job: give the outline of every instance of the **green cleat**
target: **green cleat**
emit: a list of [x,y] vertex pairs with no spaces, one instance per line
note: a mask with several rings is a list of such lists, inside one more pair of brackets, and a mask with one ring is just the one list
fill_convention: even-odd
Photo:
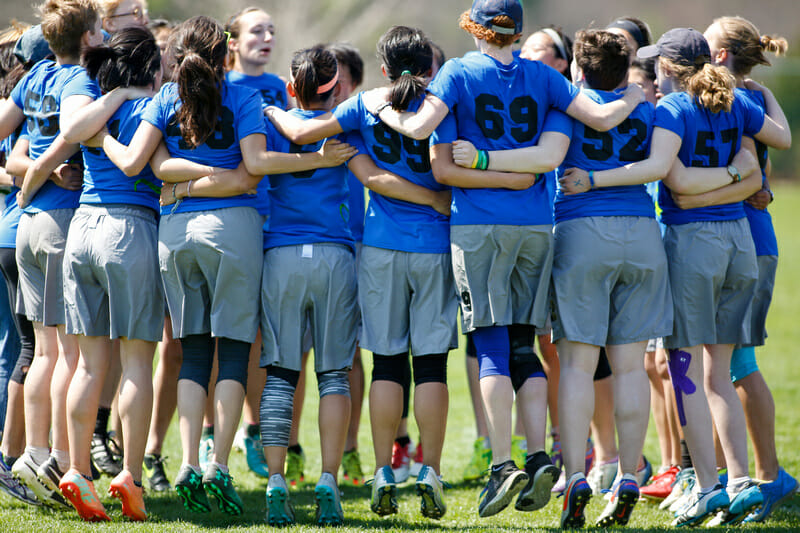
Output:
[[474,442],[473,453],[470,462],[465,469],[463,475],[464,480],[469,481],[478,480],[484,477],[487,473],[491,465],[491,450],[488,446],[486,438],[480,437]]
[[209,463],[203,478],[203,486],[217,501],[218,506],[220,510],[230,515],[240,515],[243,511],[243,504],[233,485],[233,477],[228,473],[224,472],[214,463]]
[[210,512],[211,508],[206,494],[203,487],[201,474],[188,465],[184,465],[180,470],[175,480],[175,489],[181,498],[185,509],[193,512],[197,512],[201,513]]

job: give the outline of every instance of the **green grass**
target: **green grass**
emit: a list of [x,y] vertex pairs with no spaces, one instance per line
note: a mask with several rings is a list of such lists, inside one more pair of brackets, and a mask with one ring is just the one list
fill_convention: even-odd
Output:
[[[445,494],[449,511],[441,521],[424,520],[419,513],[419,502],[410,483],[401,487],[399,501],[401,513],[391,518],[381,518],[369,512],[369,487],[345,487],[343,499],[346,521],[342,531],[380,531],[416,529],[454,531],[502,531],[557,530],[561,499],[555,499],[542,511],[526,514],[509,509],[494,518],[480,519],[476,514],[481,483],[461,483],[461,472],[470,455],[475,432],[465,379],[463,349],[451,353],[449,375],[451,402],[442,473],[454,486]],[[777,448],[782,465],[791,473],[800,476],[800,455],[797,444],[800,440],[800,390],[800,365],[796,364],[800,345],[797,310],[800,299],[800,283],[797,279],[800,268],[800,233],[795,233],[796,206],[800,205],[800,187],[788,184],[777,184],[776,199],[771,208],[778,232],[781,255],[775,294],[769,321],[770,338],[767,347],[758,351],[761,368],[774,393],[777,410]],[[223,528],[235,531],[268,530],[264,522],[264,481],[248,472],[243,455],[235,452],[231,458],[231,469],[246,508],[244,516],[231,518],[216,510],[206,515],[197,515],[184,511],[174,494],[147,494],[147,504],[151,519],[147,524],[134,524],[123,521],[118,501],[103,498],[113,522],[109,524],[89,525],[80,521],[76,514],[29,508],[4,497],[0,501],[0,531],[72,531],[76,530],[121,531],[194,531]],[[306,472],[308,480],[315,480],[319,473],[319,445],[316,430],[316,387],[310,383],[301,434],[308,461]],[[764,531],[800,531],[800,499],[796,499],[776,512],[768,523],[746,528]],[[653,506],[641,502],[634,512],[629,529],[652,531],[665,530],[670,517]],[[292,493],[299,525],[292,530],[308,531],[313,529],[313,481]],[[369,431],[368,406],[365,401],[359,444],[365,471],[374,467]],[[176,424],[172,424],[164,453],[169,457],[167,472],[172,480],[180,465],[180,449]],[[655,432],[651,425],[645,448],[646,455],[656,460],[659,456]],[[603,499],[594,497],[587,510],[587,517],[590,522],[602,511]],[[98,481],[98,492],[105,494],[108,478]],[[416,440],[418,432],[412,427],[411,436]],[[365,364],[369,367],[370,357],[365,353]]]

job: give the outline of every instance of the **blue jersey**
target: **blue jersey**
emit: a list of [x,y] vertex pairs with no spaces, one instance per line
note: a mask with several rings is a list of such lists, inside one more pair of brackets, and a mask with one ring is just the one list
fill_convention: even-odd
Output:
[[[767,209],[760,210],[745,202],[744,208],[750,227],[752,236],[754,240],[757,256],[771,255],[778,256],[778,244],[771,216]],[[750,98],[762,109],[766,110],[765,100],[761,91],[736,88],[736,98]],[[766,181],[766,170],[768,159],[767,145],[755,140],[756,150],[763,180]]]
[[[680,92],[663,96],[656,108],[655,126],[674,132],[683,140],[678,156],[686,167],[724,167],[729,165],[740,146],[742,135],[752,136],[760,131],[764,122],[764,111],[747,98],[739,97],[735,98],[730,112],[713,113],[697,104],[688,93]],[[668,187],[662,183],[659,192],[659,205],[662,210],[662,221],[668,225],[704,221],[736,220],[745,217],[743,202],[682,210],[675,205]]]
[[[21,217],[22,211],[18,206],[16,199],[17,193],[20,189],[12,186],[10,191],[6,196],[4,202],[4,208],[0,217],[0,248],[16,248],[16,236],[19,220]],[[0,141],[0,152],[4,153],[7,159],[11,152],[15,143],[19,137],[27,139],[27,133],[25,129],[25,123],[23,122],[18,131]]]
[[[324,243],[336,243],[354,247],[354,242],[349,227],[347,172],[344,164],[336,167],[314,169],[294,173],[269,175],[270,212],[269,231],[264,234],[264,248],[303,244]],[[318,151],[325,140],[307,145],[294,144],[279,134],[272,124],[268,123],[268,146],[270,150],[287,153],[301,153]],[[310,119],[325,112],[293,109],[290,113],[303,119]]]
[[[616,168],[629,163],[646,159],[648,155],[655,111],[652,104],[645,102],[636,107],[632,113],[618,126],[606,132],[599,132],[574,119],[570,146],[562,166],[563,169],[574,168],[597,171]],[[579,194],[567,195],[559,188],[556,195],[554,209],[556,223],[580,217],[601,216],[631,216],[654,217],[654,205],[644,185],[623,186],[598,188]],[[584,95],[601,104],[617,100],[624,95],[623,91],[603,91],[584,89]]]
[[[192,149],[185,142],[182,137],[176,113],[180,105],[177,85],[173,83],[165,84],[149,104],[142,115],[142,119],[156,127],[162,132],[167,149],[173,157],[182,158],[201,164],[231,169],[236,168],[242,160],[239,141],[252,134],[265,134],[265,124],[261,107],[261,97],[254,89],[222,82],[222,110],[214,131],[203,144]],[[257,196],[244,194],[225,198],[185,198],[177,207],[167,206],[162,208],[162,214],[168,214],[172,212],[188,212],[242,206],[257,207]]]
[[[491,150],[503,150],[534,145],[538,142],[549,109],[566,110],[578,93],[577,89],[557,71],[539,62],[515,58],[510,64],[504,65],[487,55],[473,52],[459,58],[448,60],[428,87],[429,92],[443,101],[455,116],[458,138],[468,140],[478,149]],[[505,189],[468,189],[454,188],[451,223],[457,225],[476,224],[536,225],[548,223],[552,220],[545,183],[522,191],[512,191]]]
[[229,83],[249,87],[258,90],[261,96],[263,107],[272,106],[276,106],[285,110],[288,103],[288,96],[285,83],[279,76],[269,73],[264,73],[258,76],[251,76],[235,71],[228,71],[226,74],[226,79]]
[[362,242],[364,237],[365,219],[366,204],[365,199],[365,188],[358,178],[348,169],[347,173],[348,187],[349,192],[348,197],[349,223],[352,236],[356,242]]
[[[59,65],[51,60],[44,60],[37,63],[31,70],[15,87],[10,96],[14,103],[23,111],[26,118],[30,144],[29,155],[31,159],[38,159],[54,141],[59,132],[59,113],[64,89],[69,82],[83,71],[82,67],[75,65]],[[48,180],[37,192],[24,211],[30,213],[62,208],[75,208],[78,204],[80,191],[69,191]]]
[[[358,148],[359,152],[369,155],[378,167],[398,175],[417,185],[436,191],[442,191],[448,188],[436,182],[431,171],[428,140],[419,141],[401,135],[387,126],[367,110],[363,102],[362,95],[358,94],[338,106],[333,113],[344,131],[358,131],[347,137],[347,141]],[[375,247],[408,252],[431,253],[447,253],[450,249],[448,218],[430,207],[387,197],[370,191],[370,200],[367,210],[364,233],[364,244]],[[416,110],[423,100],[419,99],[410,106],[410,110]]]

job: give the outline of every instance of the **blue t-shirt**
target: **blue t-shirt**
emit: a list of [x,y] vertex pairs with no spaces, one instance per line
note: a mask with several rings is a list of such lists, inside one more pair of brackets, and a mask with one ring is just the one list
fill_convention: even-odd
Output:
[[[131,178],[126,176],[106,155],[101,148],[82,147],[84,165],[83,186],[79,202],[83,204],[119,204],[144,206],[159,212],[159,190],[161,183],[153,174],[148,163],[138,176]],[[122,144],[129,144],[140,122],[144,111],[151,98],[125,101],[112,116],[106,125],[110,134]],[[88,96],[94,99],[101,97],[101,91],[96,81],[91,79],[85,71],[71,80],[64,92],[64,97],[76,95]]]
[[[552,108],[565,112],[578,93],[578,89],[555,70],[537,61],[528,61],[515,58],[510,64],[504,65],[487,55],[473,52],[459,58],[448,60],[428,87],[429,92],[443,101],[455,117],[458,138],[468,140],[478,149],[490,150],[503,150],[536,145],[542,131],[547,113]],[[503,189],[470,189],[454,188],[451,224],[459,225],[476,224],[537,225],[550,223],[551,217],[544,179],[541,184],[520,192]]]
[[[264,234],[264,248],[303,244],[326,243],[336,243],[346,245],[354,249],[354,242],[349,227],[347,172],[344,164],[336,167],[322,168],[286,174],[269,174],[270,216],[269,231]],[[296,145],[280,135],[271,123],[267,121],[268,148],[272,151],[287,153],[301,153],[319,151],[324,140],[308,145]],[[305,120],[321,115],[324,111],[292,109],[289,113]]]
[[[764,111],[747,98],[739,97],[735,98],[730,112],[714,113],[698,105],[688,93],[679,92],[666,95],[657,103],[655,125],[676,133],[682,140],[678,157],[686,167],[724,167],[729,165],[740,146],[742,135],[752,136],[760,131],[764,122]],[[662,221],[668,225],[705,221],[737,220],[745,216],[743,202],[682,210],[675,205],[668,187],[662,183],[659,192],[659,205],[662,210]]]
[[[180,106],[177,84],[171,83],[165,84],[149,104],[142,115],[142,119],[156,127],[162,132],[168,151],[173,157],[182,158],[201,164],[230,169],[236,168],[242,160],[239,141],[252,134],[266,134],[265,124],[262,112],[260,95],[253,89],[224,82],[222,86],[222,111],[214,131],[203,144],[192,149],[183,140],[176,114]],[[162,206],[162,214],[207,210],[241,206],[257,207],[257,196],[243,194],[237,196],[222,198],[204,198],[198,197],[186,198],[177,206]]]
[[[778,255],[778,244],[771,216],[767,209],[761,210],[755,208],[745,201],[744,208],[750,227],[756,250],[757,256]],[[761,108],[766,110],[766,104],[761,91],[738,88],[735,91],[737,98],[750,98]],[[766,181],[766,170],[768,159],[768,147],[759,141],[755,141],[756,149],[763,181]]]
[[[59,132],[59,113],[65,87],[73,78],[83,72],[83,68],[77,65],[59,65],[51,60],[44,60],[37,63],[31,70],[15,87],[10,96],[14,103],[23,111],[26,118],[30,144],[29,157],[34,160],[41,156],[55,139]],[[80,191],[68,191],[47,180],[23,211],[30,213],[62,208],[77,208]]]
[[[334,115],[345,132],[359,132],[349,134],[345,140],[358,148],[359,152],[369,155],[378,167],[398,175],[417,185],[436,191],[442,191],[448,188],[435,181],[431,170],[428,139],[419,141],[401,135],[387,126],[367,110],[360,93],[341,104],[334,110]],[[399,251],[423,253],[447,253],[450,249],[448,217],[437,212],[431,207],[391,198],[369,191],[370,201],[367,209],[364,233],[364,245]],[[416,110],[422,102],[422,97],[408,108],[412,111]]]
[[[16,236],[19,220],[23,211],[18,207],[16,199],[17,193],[20,189],[12,186],[10,191],[6,196],[4,200],[4,208],[0,217],[0,248],[16,248]],[[17,139],[22,138],[27,138],[27,134],[24,121],[19,130],[21,132],[18,137],[17,132],[0,141],[0,152],[3,152],[7,159],[10,154]]]
[[264,73],[258,76],[252,76],[235,71],[228,71],[226,74],[226,79],[229,83],[249,87],[258,90],[261,96],[263,107],[272,106],[276,106],[286,110],[288,102],[288,96],[285,83],[279,76],[269,73]]
[[[637,106],[631,114],[618,126],[606,132],[599,132],[574,119],[570,146],[562,166],[563,169],[574,168],[597,171],[616,168],[628,163],[647,159],[655,112],[653,104],[645,102]],[[556,194],[554,209],[556,223],[580,217],[603,216],[629,216],[654,217],[653,203],[644,185],[597,188],[580,194],[567,195],[559,188]],[[604,91],[584,89],[584,95],[601,104],[617,100],[624,95],[623,91]]]
[[351,233],[356,242],[362,242],[364,237],[365,219],[366,204],[365,199],[365,188],[358,178],[348,169],[347,173],[348,187],[349,192],[348,196],[349,222]]

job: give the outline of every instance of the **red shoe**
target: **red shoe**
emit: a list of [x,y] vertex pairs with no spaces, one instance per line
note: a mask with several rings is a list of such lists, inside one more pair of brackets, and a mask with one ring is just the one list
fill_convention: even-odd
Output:
[[83,520],[93,522],[110,520],[96,492],[92,481],[84,476],[76,469],[70,469],[62,478],[59,484],[59,487],[63,494],[73,505]]
[[131,474],[126,470],[124,470],[112,480],[109,486],[109,494],[113,497],[121,500],[123,514],[133,521],[143,521],[147,520],[147,515],[143,498],[143,491],[142,487],[135,484]]
[[678,466],[672,466],[666,471],[653,477],[650,484],[640,489],[641,496],[654,500],[663,500],[669,495],[675,482],[676,476],[680,470]]
[[413,444],[409,441],[405,446],[401,446],[396,440],[393,445],[392,456],[392,461],[391,465],[396,484],[404,483],[410,477],[410,464],[411,456],[414,452]]

